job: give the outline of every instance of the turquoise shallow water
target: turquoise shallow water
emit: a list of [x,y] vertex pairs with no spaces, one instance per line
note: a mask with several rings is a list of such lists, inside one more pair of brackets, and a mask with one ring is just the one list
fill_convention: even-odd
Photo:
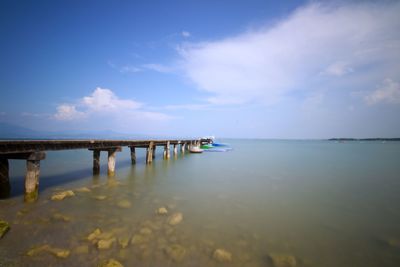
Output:
[[[41,164],[40,199],[36,204],[24,204],[22,195],[24,161],[11,161],[12,198],[0,201],[0,218],[10,222],[11,229],[0,242],[0,266],[94,266],[113,257],[126,266],[250,266],[400,266],[400,142],[353,142],[339,143],[327,141],[229,140],[220,140],[230,143],[234,150],[224,153],[182,154],[163,161],[160,147],[153,165],[145,166],[144,151],[139,151],[138,162],[134,167],[130,165],[129,152],[126,148],[117,155],[116,175],[112,180],[106,176],[106,154],[102,154],[102,173],[98,178],[91,175],[92,158],[90,152],[85,150],[50,152]],[[115,239],[109,249],[98,249],[97,240],[90,242],[86,238],[97,228],[109,235],[106,239]],[[45,245],[70,251],[68,258],[59,258],[46,251],[27,256],[29,249]],[[212,257],[216,249],[223,249],[231,253],[231,260],[223,264]],[[52,193],[73,189],[76,195],[60,201],[50,201]],[[177,225],[169,225],[168,220],[173,213],[181,213],[184,219]],[[155,210],[161,207],[168,208],[168,215],[156,215]],[[139,243],[131,242],[134,235],[145,236]],[[130,241],[124,249],[118,242],[124,238]],[[79,187],[87,187],[91,192],[77,192]],[[121,202],[129,202],[129,207],[121,207]],[[144,228],[152,231],[143,235]]]

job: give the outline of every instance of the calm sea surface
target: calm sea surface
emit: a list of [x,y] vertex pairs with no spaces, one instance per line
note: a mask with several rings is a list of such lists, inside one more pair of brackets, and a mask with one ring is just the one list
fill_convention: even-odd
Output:
[[[161,148],[158,148],[155,161],[149,166],[145,165],[144,151],[139,149],[137,165],[130,166],[129,149],[117,154],[116,177],[109,179],[106,174],[106,153],[102,153],[101,176],[95,177],[91,174],[92,152],[83,150],[48,152],[47,159],[41,162],[40,197],[36,204],[23,204],[23,185],[25,161],[10,161],[10,173],[13,190],[11,199],[0,200],[0,218],[9,222],[12,228],[0,241],[0,266],[96,266],[112,258],[127,266],[276,266],[367,267],[400,266],[400,142],[353,142],[339,143],[327,141],[227,140],[220,140],[230,144],[234,150],[224,153],[182,154],[163,161]],[[216,249],[223,249],[232,255],[230,261],[222,263],[212,257]],[[60,201],[50,200],[53,193],[72,189],[76,195]],[[177,213],[183,214],[183,220],[175,225],[168,224],[170,216]],[[70,251],[67,258],[58,258],[56,248]],[[164,206],[169,212],[165,215],[157,215],[154,210]],[[89,241],[88,236],[98,228],[102,234]],[[110,243],[109,248],[98,249],[100,239]],[[86,187],[90,192],[80,192],[75,189]]]

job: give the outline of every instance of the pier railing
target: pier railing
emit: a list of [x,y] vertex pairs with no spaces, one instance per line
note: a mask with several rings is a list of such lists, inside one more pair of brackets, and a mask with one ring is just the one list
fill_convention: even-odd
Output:
[[155,156],[155,151],[158,145],[164,148],[163,159],[170,159],[170,147],[173,146],[173,152],[175,156],[178,152],[178,146],[181,145],[181,153],[183,153],[192,146],[211,143],[212,139],[189,139],[187,140],[8,140],[0,141],[0,198],[8,197],[10,193],[9,168],[9,160],[26,160],[25,193],[24,199],[28,202],[35,201],[38,197],[40,166],[40,161],[46,158],[46,151],[81,149],[88,149],[93,151],[93,174],[96,175],[100,173],[100,155],[101,151],[108,152],[108,176],[115,176],[116,152],[122,151],[122,147],[130,147],[131,163],[136,165],[136,148],[146,148],[146,164],[151,164]]

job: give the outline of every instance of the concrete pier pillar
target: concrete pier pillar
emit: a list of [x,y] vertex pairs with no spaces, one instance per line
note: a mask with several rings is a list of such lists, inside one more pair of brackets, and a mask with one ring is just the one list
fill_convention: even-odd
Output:
[[132,165],[136,164],[136,158],[135,147],[130,147],[131,155],[131,163]]
[[150,164],[152,163],[153,155],[153,151],[154,143],[152,142],[150,142],[148,147],[146,149],[146,164]]
[[184,153],[185,151],[185,143],[181,143],[181,153]]
[[115,176],[115,172],[116,154],[116,150],[114,149],[110,149],[112,150],[108,150],[108,176],[112,177]]
[[173,152],[174,156],[178,154],[178,148],[177,144],[174,144],[173,147]]
[[167,143],[164,148],[164,157],[165,159],[169,159],[170,157],[170,141],[167,141]]
[[37,200],[38,196],[39,183],[40,165],[40,160],[27,160],[27,170],[25,180],[25,193],[24,198],[25,202],[32,202]]
[[93,150],[93,175],[98,175],[100,172],[100,155],[101,151],[99,150]]
[[0,158],[0,199],[9,197],[11,188],[9,180],[9,163],[7,158]]

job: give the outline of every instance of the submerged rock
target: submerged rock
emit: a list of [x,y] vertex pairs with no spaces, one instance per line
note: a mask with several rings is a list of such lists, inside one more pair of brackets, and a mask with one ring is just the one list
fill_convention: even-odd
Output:
[[74,192],[71,190],[66,190],[68,191],[59,192],[52,195],[51,200],[55,201],[59,201],[65,199],[66,197],[70,197],[75,196]]
[[123,208],[130,208],[132,206],[130,201],[126,200],[122,200],[118,202],[117,205],[118,207]]
[[269,256],[272,262],[274,267],[293,267],[297,266],[296,258],[294,256],[286,254],[269,254]]
[[28,250],[26,254],[29,256],[35,256],[41,253],[49,250],[50,248],[50,246],[48,245],[41,245],[43,246],[38,246],[34,247],[29,250]]
[[121,237],[123,238],[119,238],[118,241],[118,242],[121,247],[122,248],[126,248],[128,246],[130,239],[126,237]]
[[144,235],[148,235],[152,234],[152,230],[146,227],[140,229],[140,234]]
[[88,187],[80,187],[82,188],[77,188],[75,191],[82,193],[88,192],[92,192],[91,191]]
[[67,216],[60,213],[54,213],[52,217],[53,220],[58,221],[68,222],[71,221],[71,218]]
[[183,219],[183,214],[179,212],[172,214],[168,219],[168,223],[171,225],[176,225],[180,223]]
[[165,215],[169,212],[168,211],[165,207],[161,207],[156,210],[156,214],[161,215]]
[[96,237],[98,239],[111,239],[113,236],[114,235],[113,232],[103,232]]
[[49,252],[55,256],[59,258],[66,258],[70,255],[70,251],[66,249],[55,248],[51,248],[47,251]]
[[108,197],[104,195],[101,195],[93,197],[97,200],[104,200]]
[[213,258],[218,261],[221,262],[230,262],[232,259],[232,254],[229,252],[223,249],[216,249],[213,254]]
[[92,241],[98,237],[101,233],[101,230],[98,228],[96,229],[91,233],[88,235],[87,240]]
[[3,220],[0,220],[0,240],[10,229],[9,223]]
[[54,248],[46,244],[47,245],[44,245],[36,247],[30,249],[27,253],[28,256],[35,256],[41,253],[47,252],[59,258],[66,258],[70,255],[70,251],[66,249]]
[[100,267],[124,267],[120,262],[114,259],[109,259],[109,260],[97,266]]
[[97,244],[97,248],[101,250],[102,249],[107,249],[111,248],[111,247],[116,240],[116,238],[112,238],[108,239],[105,239],[99,240]]
[[148,238],[140,234],[136,234],[132,237],[131,242],[131,244],[134,245],[140,245],[148,241]]
[[186,249],[180,245],[176,244],[173,244],[173,245],[166,247],[164,250],[168,257],[172,259],[173,261],[177,262],[181,262],[184,258],[186,254]]

